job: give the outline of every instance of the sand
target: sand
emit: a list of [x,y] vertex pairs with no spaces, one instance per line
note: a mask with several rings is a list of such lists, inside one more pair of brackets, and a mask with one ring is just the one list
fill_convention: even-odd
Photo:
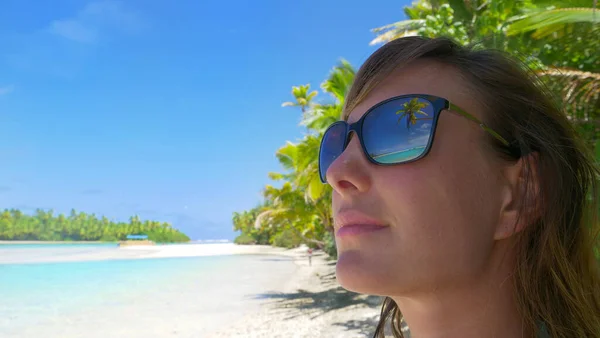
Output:
[[[105,337],[108,332],[117,337],[137,338],[162,337],[371,337],[378,319],[381,301],[380,297],[361,295],[346,291],[337,284],[335,277],[335,261],[329,260],[323,252],[316,251],[309,267],[305,248],[285,249],[266,246],[241,246],[229,243],[200,244],[91,248],[70,248],[66,255],[61,248],[27,249],[27,254],[0,245],[0,264],[48,262],[61,262],[121,259],[141,259],[222,255],[272,255],[274,259],[263,259],[261,265],[223,277],[229,282],[215,286],[216,293],[210,298],[193,299],[198,292],[193,285],[182,288],[175,282],[170,289],[161,291],[153,306],[138,307],[135,303],[125,308],[117,308],[109,313],[104,309],[95,309],[96,312],[78,314],[69,318],[69,323],[65,323],[63,317],[51,327],[33,327],[26,334],[18,337],[34,337],[51,331],[62,332],[55,337],[76,337],[87,329],[86,337]],[[214,314],[194,305],[208,302],[216,304],[223,299],[221,291],[229,296],[226,304],[222,304]],[[117,331],[119,318],[134,316],[127,319],[145,325],[136,325],[138,329],[130,331]],[[284,256],[293,269],[275,269],[277,256]],[[168,302],[178,310],[176,317],[169,316],[169,310],[163,307]],[[104,327],[101,331],[88,331],[89,326]]]
[[[148,258],[169,257],[182,257],[231,254],[283,255],[292,258],[297,267],[293,275],[285,282],[270,286],[269,290],[261,294],[251,295],[260,305],[259,310],[238,319],[230,321],[225,328],[209,333],[208,337],[325,337],[372,337],[379,318],[380,305],[382,301],[381,297],[362,295],[347,291],[338,284],[335,277],[335,261],[328,258],[324,252],[314,251],[311,265],[309,265],[305,247],[289,250],[267,246],[241,246],[228,244],[192,245],[154,248],[155,252],[150,252],[145,247],[130,247],[122,249],[132,252],[143,252],[142,257]],[[231,318],[238,318],[237,313],[231,313]]]
[[182,257],[191,257],[244,254],[257,254],[266,255],[283,253],[285,249],[266,246],[242,246],[231,243],[219,243],[217,244],[199,244],[165,245],[132,246],[120,247],[113,246],[99,247],[73,246],[67,245],[54,247],[50,245],[38,248],[11,248],[11,245],[0,245],[0,264],[14,264],[39,263],[89,261],[120,259],[136,259]]
[[310,267],[304,250],[296,249],[277,253],[294,257],[294,263],[299,266],[292,278],[275,290],[259,295],[261,299],[260,311],[249,314],[242,318],[231,323],[226,327],[210,334],[210,337],[347,337],[372,337],[373,333],[378,321],[381,301],[381,297],[362,295],[347,291],[340,287],[335,278],[335,261],[329,260],[325,254],[318,251],[314,253],[312,263]]

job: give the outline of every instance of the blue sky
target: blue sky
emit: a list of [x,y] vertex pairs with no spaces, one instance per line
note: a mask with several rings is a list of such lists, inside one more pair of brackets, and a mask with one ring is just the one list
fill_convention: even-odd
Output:
[[291,86],[308,83],[316,88],[340,58],[345,58],[357,67],[376,49],[368,44],[374,36],[369,29],[405,18],[402,9],[409,1],[334,1],[311,0],[299,1],[136,0],[112,1],[55,0],[51,1],[3,0],[0,11],[0,156],[0,208],[18,208],[31,213],[36,207],[67,213],[71,208],[120,220],[136,213],[143,218],[169,221],[196,239],[233,238],[231,212],[251,208],[259,202],[261,188],[269,182],[267,172],[281,170],[273,153],[288,140],[294,141],[302,136],[299,110],[281,107],[282,102],[291,100]]

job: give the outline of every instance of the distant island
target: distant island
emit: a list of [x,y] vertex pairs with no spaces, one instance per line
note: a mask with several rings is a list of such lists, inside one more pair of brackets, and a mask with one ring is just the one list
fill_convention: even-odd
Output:
[[92,241],[113,242],[126,240],[128,235],[147,235],[149,240],[158,243],[166,243],[189,242],[191,238],[173,227],[169,223],[147,220],[141,221],[138,216],[131,216],[128,222],[114,222],[103,216],[98,217],[94,214],[89,214],[72,210],[68,216],[62,214],[54,215],[53,210],[48,211],[37,209],[33,215],[28,215],[16,209],[4,209],[0,215],[0,240],[11,241]]

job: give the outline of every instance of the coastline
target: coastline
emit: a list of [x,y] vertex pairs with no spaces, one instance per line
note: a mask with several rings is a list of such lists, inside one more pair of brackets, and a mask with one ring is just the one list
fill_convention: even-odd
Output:
[[[226,318],[217,330],[207,332],[202,329],[202,318],[193,318],[193,311],[188,314],[189,318],[177,318],[178,334],[187,337],[205,336],[216,337],[253,337],[257,338],[276,337],[365,337],[372,336],[378,321],[382,297],[356,294],[343,289],[337,282],[335,275],[335,261],[329,259],[326,254],[318,250],[313,251],[312,264],[309,266],[306,247],[290,249],[255,245],[239,245],[231,243],[210,244],[198,244],[92,248],[86,247],[77,248],[66,246],[62,248],[40,249],[24,249],[32,254],[11,254],[20,249],[0,249],[0,264],[90,261],[118,259],[145,259],[233,255],[286,256],[295,267],[292,273],[277,269],[268,270],[267,279],[250,274],[243,277],[233,277],[233,282],[224,288],[234,287],[236,278],[245,278],[244,286],[249,288],[244,297],[228,303],[226,312],[219,314],[221,319]],[[193,306],[187,299],[179,300],[169,298],[168,301],[181,306]],[[132,306],[128,313],[144,313],[149,309],[136,309]],[[152,329],[163,332],[165,322]],[[214,299],[208,303],[218,302],[218,293],[214,293]],[[132,333],[131,338],[141,338],[145,336]],[[81,333],[78,326],[70,326],[72,330]],[[94,318],[103,318],[109,314],[97,314]],[[184,292],[196,294],[195,287]],[[82,324],[88,321],[89,317],[81,317]],[[268,257],[264,264],[273,264]],[[175,298],[182,290],[172,294]],[[167,292],[164,297],[172,297]],[[253,310],[247,311],[249,305]]]
[[[38,248],[27,248],[11,247],[11,245],[0,245],[0,264],[52,263],[130,259],[146,259],[196,257],[231,255],[288,255],[287,249],[261,245],[239,245],[231,243],[153,245],[145,245],[118,247],[115,242],[115,246],[85,247],[71,247],[67,245],[54,247],[50,245]],[[18,250],[26,254],[17,254]]]

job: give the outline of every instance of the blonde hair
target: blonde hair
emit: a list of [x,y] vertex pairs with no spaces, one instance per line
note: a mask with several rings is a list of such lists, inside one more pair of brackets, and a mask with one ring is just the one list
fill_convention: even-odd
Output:
[[[376,51],[361,67],[347,96],[344,111],[345,117],[383,80],[397,68],[417,59],[429,59],[453,66],[476,94],[474,98],[487,110],[484,122],[525,153],[535,153],[536,166],[531,166],[525,160],[524,181],[525,196],[531,196],[531,183],[535,179],[539,185],[536,197],[540,212],[519,235],[516,249],[518,255],[513,278],[515,297],[526,331],[538,335],[542,322],[549,336],[558,338],[587,337],[600,337],[600,277],[594,251],[596,247],[598,230],[597,215],[598,186],[596,177],[599,173],[590,151],[580,139],[565,115],[538,79],[523,68],[521,63],[498,51],[482,50],[461,46],[446,38],[407,37],[391,41]],[[384,329],[389,323],[395,337],[403,337],[401,310],[391,298],[386,298],[383,303],[380,321],[374,337],[384,337]],[[513,160],[499,145],[490,138],[490,143],[502,159]]]

